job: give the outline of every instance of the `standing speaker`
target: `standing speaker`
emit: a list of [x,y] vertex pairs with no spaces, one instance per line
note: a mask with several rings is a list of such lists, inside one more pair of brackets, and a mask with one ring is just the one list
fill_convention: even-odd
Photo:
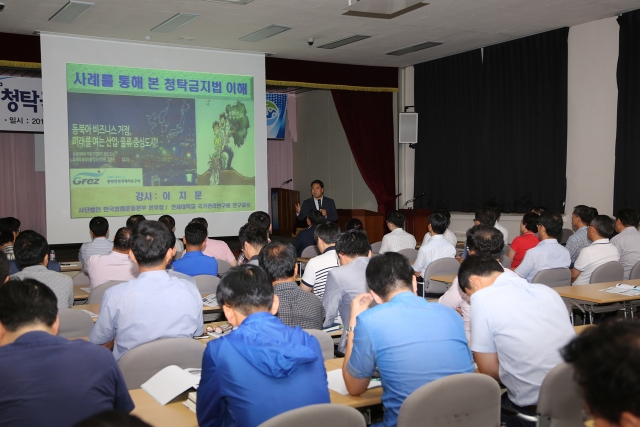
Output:
[[418,134],[418,113],[399,113],[399,143],[404,144],[415,144],[419,141],[417,140]]

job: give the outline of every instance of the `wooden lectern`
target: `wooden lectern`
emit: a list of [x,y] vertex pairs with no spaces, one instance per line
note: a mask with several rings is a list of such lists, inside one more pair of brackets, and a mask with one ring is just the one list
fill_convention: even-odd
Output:
[[337,209],[338,215],[338,224],[343,231],[345,230],[346,222],[352,218],[358,218],[364,225],[368,238],[370,244],[381,241],[385,231],[385,217],[380,213],[362,209]]
[[433,212],[432,210],[424,209],[401,209],[400,212],[404,214],[406,219],[405,224],[405,231],[412,235],[416,238],[417,244],[421,244],[425,235],[428,231],[428,218]]
[[300,203],[300,195],[299,191],[280,188],[272,188],[271,192],[272,210],[271,214],[273,234],[283,236],[291,236],[295,229],[296,220],[295,205]]

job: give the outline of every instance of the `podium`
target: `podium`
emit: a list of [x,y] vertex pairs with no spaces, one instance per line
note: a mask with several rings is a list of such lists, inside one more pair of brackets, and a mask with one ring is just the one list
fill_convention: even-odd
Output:
[[377,212],[361,209],[337,209],[338,215],[338,224],[344,232],[347,221],[352,218],[358,218],[362,222],[367,233],[368,239],[370,244],[381,241],[385,231],[385,216]]
[[425,235],[428,231],[428,218],[433,212],[432,210],[424,209],[401,209],[400,212],[403,213],[406,219],[405,224],[405,231],[414,236],[418,244],[421,244]]
[[272,224],[272,230],[274,235],[285,236],[291,236],[295,229],[296,218],[295,209],[295,205],[300,202],[300,195],[299,191],[280,188],[272,188],[271,191],[272,210],[271,214]]

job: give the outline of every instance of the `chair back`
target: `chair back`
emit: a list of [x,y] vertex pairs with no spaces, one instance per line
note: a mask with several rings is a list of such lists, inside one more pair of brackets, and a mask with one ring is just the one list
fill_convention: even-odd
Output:
[[620,262],[616,261],[611,261],[601,265],[594,270],[591,275],[589,283],[596,283],[618,281],[622,281],[624,278],[624,267]]
[[317,246],[318,245],[307,246],[303,251],[302,250],[301,257],[308,258],[312,258],[316,256],[320,255],[320,252]]
[[417,258],[418,254],[418,250],[414,248],[409,248],[407,249],[403,249],[399,251],[398,252],[398,253],[403,255],[408,258],[410,262],[414,262]]
[[447,289],[447,284],[443,282],[431,280],[431,277],[435,275],[440,275],[457,274],[460,264],[458,260],[454,258],[443,258],[436,260],[429,264],[426,269],[423,277],[424,281],[423,298],[425,293],[445,293]]
[[82,271],[79,272],[79,273],[72,277],[73,285],[75,286],[81,286],[90,285],[90,280],[88,276]]
[[57,311],[60,321],[58,335],[64,338],[70,339],[73,338],[87,337],[91,332],[94,325],[94,322],[90,314],[83,311],[69,308],[63,308]]
[[500,427],[500,388],[497,381],[487,375],[468,373],[447,376],[434,381],[419,388],[409,395],[402,405],[399,413],[397,427]]
[[117,281],[109,281],[98,286],[92,289],[87,300],[87,304],[100,304],[102,300],[104,294],[107,290],[113,286],[123,283],[123,281]]
[[221,276],[231,269],[231,264],[228,262],[224,260],[220,259],[216,259],[218,263],[218,275]]
[[316,404],[288,411],[272,418],[262,423],[257,427],[297,427],[301,426],[310,427],[365,427],[366,423],[362,414],[356,409],[344,405],[334,404]]
[[531,283],[543,284],[553,288],[556,287],[571,286],[571,273],[569,268],[553,268],[551,269],[543,270],[538,272],[534,277]]
[[317,339],[320,345],[322,351],[323,359],[325,360],[334,358],[334,347],[333,338],[326,332],[322,330],[314,329],[304,329],[304,331],[313,336]]
[[537,409],[539,416],[539,426],[552,427],[584,427],[583,410],[583,403],[579,388],[573,377],[574,371],[572,366],[564,362],[562,362],[547,373],[541,385]]
[[561,234],[560,238],[558,240],[561,245],[566,245],[567,241],[570,236],[574,234],[574,232],[570,229],[563,228]]
[[193,277],[196,281],[196,285],[200,293],[209,295],[210,294],[215,294],[221,279],[219,277],[211,275],[198,275]]
[[373,254],[379,253],[382,243],[381,241],[377,242],[376,242],[372,244],[371,245],[371,250]]
[[500,260],[500,264],[505,268],[509,268],[511,267],[512,261],[509,257],[505,255],[501,255]]
[[166,338],[143,344],[130,350],[121,357],[118,363],[129,390],[139,388],[144,383],[161,370],[170,365],[176,365],[183,369],[190,368],[200,369],[205,348],[203,344],[192,338]]
[[638,262],[631,268],[629,279],[631,280],[640,279],[640,262]]

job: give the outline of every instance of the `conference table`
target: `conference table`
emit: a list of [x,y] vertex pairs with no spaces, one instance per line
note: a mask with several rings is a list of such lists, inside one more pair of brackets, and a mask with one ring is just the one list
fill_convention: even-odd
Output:
[[451,274],[435,275],[430,277],[430,280],[437,281],[449,284],[452,284],[454,280],[457,276],[457,273],[453,273],[455,274]]
[[561,296],[584,303],[585,309],[590,313],[593,305],[598,305],[616,303],[622,303],[626,313],[630,313],[633,318],[632,301],[640,301],[640,295],[636,296],[624,295],[606,292],[601,291],[604,289],[616,286],[617,284],[622,283],[634,286],[640,286],[640,278],[633,280],[628,280],[569,286],[559,287],[552,288]]
[[[90,312],[99,316],[100,312],[101,304],[84,304],[80,305],[75,305],[70,308],[77,310],[85,310]],[[203,305],[203,313],[207,313],[222,312],[221,306],[211,307]],[[93,317],[94,322],[97,321],[97,317]],[[209,294],[202,294],[203,298]]]

